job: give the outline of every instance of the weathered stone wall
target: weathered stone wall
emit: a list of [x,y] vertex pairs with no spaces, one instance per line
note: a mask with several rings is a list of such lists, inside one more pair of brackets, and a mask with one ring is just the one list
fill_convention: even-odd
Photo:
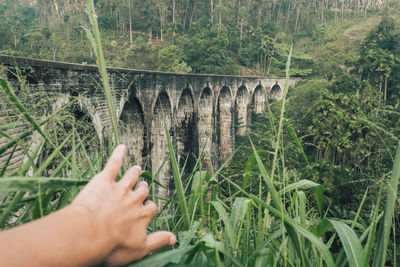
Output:
[[[143,164],[143,156],[150,156],[150,168],[154,174],[166,159],[168,154],[167,143],[165,137],[165,127],[169,130],[178,154],[178,162],[182,166],[187,158],[189,163],[203,150],[204,158],[202,167],[212,172],[233,153],[235,130],[238,135],[245,135],[249,120],[250,108],[257,113],[264,112],[268,98],[280,99],[283,95],[284,78],[270,78],[212,75],[180,74],[124,69],[109,68],[110,83],[114,90],[116,99],[115,105],[119,118],[121,142],[128,144],[131,163]],[[100,140],[105,140],[110,132],[110,119],[101,85],[97,67],[83,65],[4,56],[0,56],[0,65],[4,66],[6,78],[17,91],[20,85],[14,74],[17,66],[29,87],[55,99],[51,105],[42,107],[49,113],[56,111],[72,97],[78,97],[81,110],[89,114]],[[159,181],[168,188],[172,189],[170,164],[167,160],[163,169],[159,174]],[[170,196],[170,190],[157,189],[161,197]],[[294,86],[298,80],[290,78],[289,85]],[[2,110],[0,118],[8,118]],[[5,153],[0,162],[4,162]],[[0,146],[5,142],[0,139]]]

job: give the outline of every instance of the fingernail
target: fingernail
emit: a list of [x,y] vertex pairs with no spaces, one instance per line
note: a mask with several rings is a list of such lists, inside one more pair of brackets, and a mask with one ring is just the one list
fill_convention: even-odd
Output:
[[115,150],[118,150],[120,152],[124,152],[125,154],[127,149],[126,145],[121,144],[117,146]]
[[140,181],[139,184],[142,184],[148,187],[148,183],[145,181]]
[[171,235],[169,239],[169,243],[170,245],[174,245],[176,242],[176,236],[175,235]]
[[139,172],[140,174],[142,171],[142,170],[140,166],[139,165],[135,165],[134,168],[136,168]]

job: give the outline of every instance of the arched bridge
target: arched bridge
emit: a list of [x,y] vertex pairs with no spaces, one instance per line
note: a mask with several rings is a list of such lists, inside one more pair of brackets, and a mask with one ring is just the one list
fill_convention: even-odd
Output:
[[[176,146],[180,165],[188,156],[197,155],[201,149],[204,154],[203,166],[211,172],[232,154],[235,142],[235,135],[244,135],[251,120],[250,110],[260,114],[265,110],[268,99],[280,99],[283,95],[284,78],[273,78],[169,73],[116,68],[108,68],[110,83],[116,94],[116,108],[119,118],[121,141],[129,146],[129,154],[138,164],[142,164],[143,158],[147,156],[151,159],[149,166],[154,172],[161,166],[168,153],[164,121]],[[89,114],[100,140],[106,138],[110,130],[110,120],[102,91],[99,86],[100,80],[97,67],[83,65],[6,56],[0,56],[0,75],[5,76],[16,89],[20,84],[15,74],[16,66],[25,78],[27,84],[34,90],[40,91],[53,97],[53,107],[43,107],[53,111],[68,103],[71,96],[79,96],[81,111]],[[166,163],[159,176],[159,181],[168,187],[170,186],[170,166]],[[298,80],[290,78],[289,85],[294,86]],[[169,192],[160,192],[165,197]]]

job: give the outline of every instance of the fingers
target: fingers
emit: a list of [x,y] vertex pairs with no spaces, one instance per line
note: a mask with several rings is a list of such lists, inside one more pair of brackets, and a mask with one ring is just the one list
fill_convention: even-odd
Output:
[[157,205],[152,201],[149,200],[145,202],[144,207],[144,214],[146,217],[147,215],[150,223],[151,220],[157,212]]
[[103,171],[105,174],[105,176],[111,180],[114,180],[117,174],[122,166],[123,162],[123,159],[127,151],[127,149],[125,145],[118,145],[114,150]]
[[165,231],[160,231],[151,234],[147,236],[145,243],[146,250],[149,252],[168,245],[173,246],[176,242],[176,237],[173,233]]
[[135,197],[138,201],[143,202],[147,197],[149,193],[148,185],[147,182],[143,181],[142,181],[138,183],[134,191],[133,192],[135,196]]
[[129,190],[131,190],[138,180],[139,176],[140,175],[142,171],[140,166],[134,166],[130,168],[129,168],[127,172],[125,173],[123,177],[119,182],[120,185]]

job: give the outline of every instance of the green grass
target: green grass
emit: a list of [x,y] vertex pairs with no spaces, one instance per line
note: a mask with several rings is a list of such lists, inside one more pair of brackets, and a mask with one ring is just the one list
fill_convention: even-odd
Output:
[[[295,130],[285,118],[286,95],[289,89],[286,81],[279,118],[270,122],[274,127],[273,151],[259,151],[250,139],[251,153],[248,157],[246,168],[242,172],[242,180],[234,180],[224,175],[223,166],[212,175],[202,170],[202,154],[198,158],[193,170],[179,169],[171,137],[166,130],[169,155],[164,164],[171,164],[175,188],[175,192],[149,226],[149,232],[165,229],[177,233],[178,241],[174,248],[164,248],[129,266],[164,266],[170,264],[200,266],[366,266],[373,260],[373,266],[385,266],[388,250],[388,244],[392,242],[391,235],[400,174],[400,144],[397,150],[390,179],[382,179],[381,187],[368,224],[362,233],[356,230],[361,225],[359,216],[369,192],[365,193],[354,220],[330,219],[323,204],[323,185],[308,180],[300,179],[298,175],[289,175],[286,163],[285,147],[288,141],[281,137],[285,129],[294,142],[302,165],[310,164]],[[118,124],[113,107],[113,93],[107,82],[107,77],[98,34],[92,1],[88,1],[90,22],[94,32],[91,40],[99,58],[101,74],[114,131],[108,148],[97,142],[97,149],[93,150],[84,145],[86,140],[94,138],[90,131],[81,128],[79,121],[72,120],[67,106],[44,119],[38,120],[1,77],[1,88],[28,128],[16,137],[7,136],[8,142],[0,148],[0,156],[10,150],[9,159],[1,171],[0,186],[0,226],[4,229],[40,218],[68,204],[79,191],[79,187],[84,184],[100,170],[112,147],[118,144]],[[4,177],[16,146],[23,147],[27,160],[21,163],[19,170]],[[158,171],[154,174],[145,171],[143,178],[149,181],[151,187],[155,186]],[[50,125],[63,125],[64,131],[52,131]],[[268,154],[272,159],[272,166],[266,166],[264,158]],[[0,129],[5,133],[16,124],[8,124]],[[286,80],[289,78],[290,55],[286,69]],[[35,137],[35,145],[28,137]],[[384,199],[383,212],[380,207]]]

